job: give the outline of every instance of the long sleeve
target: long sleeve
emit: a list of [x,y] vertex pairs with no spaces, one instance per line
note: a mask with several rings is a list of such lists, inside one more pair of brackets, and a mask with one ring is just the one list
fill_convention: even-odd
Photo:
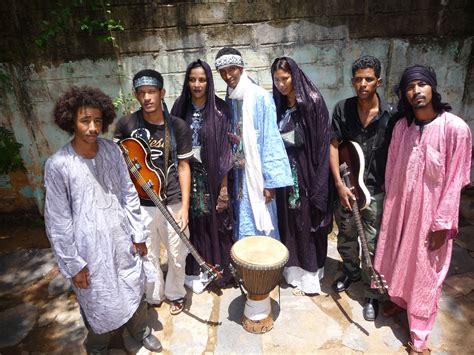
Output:
[[57,259],[60,270],[65,277],[72,278],[87,265],[86,261],[78,254],[73,228],[73,220],[70,197],[68,193],[67,180],[67,168],[65,161],[59,161],[62,156],[55,156],[56,159],[50,158],[47,162],[45,168],[45,185],[46,189],[45,206],[45,221],[47,234],[52,246]]
[[445,160],[447,165],[444,179],[445,185],[443,188],[431,229],[432,231],[445,230],[453,230],[452,236],[456,235],[461,189],[470,182],[471,150],[472,145],[470,129],[460,118],[459,120],[447,122],[446,145],[446,156]]
[[258,117],[258,113],[263,116],[259,119],[262,123],[260,129],[261,161],[265,188],[275,188],[289,186],[293,186],[293,180],[286,151],[276,122],[276,111],[273,99],[267,92],[261,98],[262,105],[256,109],[259,111],[254,117]]
[[318,209],[324,213],[327,209],[327,203],[329,187],[329,162],[330,128],[329,115],[324,101],[322,98],[315,104],[315,115],[313,124],[315,132],[306,132],[307,136],[310,137],[310,141],[311,147],[309,147],[311,156],[312,171],[310,184],[310,198],[313,205]]
[[[120,153],[118,152],[117,165],[118,173],[120,178],[121,200],[122,205],[125,211],[133,233],[131,237],[134,243],[144,243],[150,232],[146,228],[141,216],[140,207],[140,201],[135,187],[130,177],[125,161]],[[119,152],[119,147],[114,147],[118,151]]]
[[399,147],[401,143],[401,133],[403,129],[406,125],[406,119],[399,121],[395,126],[393,132],[388,151],[385,173],[385,184],[384,182],[386,196],[388,196],[389,191],[392,186],[392,180],[400,177],[394,173],[394,166],[395,166],[396,160],[399,153]]

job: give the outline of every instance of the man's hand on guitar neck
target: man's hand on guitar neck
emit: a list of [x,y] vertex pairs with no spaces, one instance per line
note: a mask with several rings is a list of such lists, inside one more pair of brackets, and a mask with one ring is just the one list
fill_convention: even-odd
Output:
[[188,225],[189,220],[188,217],[188,209],[186,208],[181,207],[181,208],[176,215],[175,218],[176,221],[180,227],[180,230],[183,232],[186,228]]
[[345,185],[341,180],[340,183],[336,183],[336,186],[339,197],[340,202],[343,207],[348,209],[352,211],[352,204],[350,200],[354,201],[355,197],[353,193]]

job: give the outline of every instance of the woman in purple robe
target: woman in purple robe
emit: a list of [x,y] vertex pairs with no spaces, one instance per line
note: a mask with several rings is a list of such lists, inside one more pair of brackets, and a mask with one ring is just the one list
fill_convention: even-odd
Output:
[[[221,265],[224,269],[224,277],[222,284],[228,283],[231,277],[228,266],[230,261],[230,251],[232,244],[232,221],[229,209],[229,200],[227,192],[227,174],[231,168],[231,147],[227,135],[230,122],[230,114],[227,104],[215,95],[212,73],[211,69],[207,63],[198,59],[188,66],[181,94],[174,103],[171,114],[186,120],[192,131],[193,150],[194,154],[190,161],[192,174],[189,229],[190,227],[190,240],[205,261],[213,265]],[[200,271],[199,265],[190,254],[186,262],[186,275],[185,284],[197,293],[201,293],[206,283],[205,276]]]
[[316,87],[290,57],[276,58],[271,67],[273,82],[273,95],[276,105],[278,125],[286,148],[294,180],[294,186],[277,190],[277,204],[279,228],[281,240],[289,250],[290,258],[284,270],[284,276],[288,284],[295,287],[294,294],[299,295],[321,293],[320,280],[324,275],[324,267],[327,251],[327,235],[332,227],[332,183],[329,170],[330,121],[324,98]]

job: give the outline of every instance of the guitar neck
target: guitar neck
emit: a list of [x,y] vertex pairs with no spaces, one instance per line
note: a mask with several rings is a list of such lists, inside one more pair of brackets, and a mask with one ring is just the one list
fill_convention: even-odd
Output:
[[[140,185],[141,187],[160,211],[176,232],[180,238],[186,246],[201,268],[208,269],[207,265],[203,258],[202,258],[184,233],[182,232],[180,227],[177,223],[172,215],[153,189],[149,184],[145,182],[145,183]],[[126,161],[128,168],[133,175],[139,174],[136,167],[126,154]]]
[[358,205],[357,200],[354,200],[352,204],[352,209],[353,215],[358,233],[361,240],[361,246],[362,252],[366,266],[368,269],[373,270],[373,266],[371,260],[370,253],[368,247],[368,242],[364,231],[362,222]]
[[[382,294],[386,294],[386,282],[382,275],[379,274],[373,267],[369,250],[368,246],[368,242],[364,231],[357,199],[352,201],[352,212],[354,220],[356,224],[357,231],[361,242],[361,247],[362,251],[363,261],[365,268],[370,274],[371,278],[374,282],[378,291]],[[350,172],[348,169],[347,165],[345,162],[339,167],[345,186],[351,190],[353,189],[349,176]]]

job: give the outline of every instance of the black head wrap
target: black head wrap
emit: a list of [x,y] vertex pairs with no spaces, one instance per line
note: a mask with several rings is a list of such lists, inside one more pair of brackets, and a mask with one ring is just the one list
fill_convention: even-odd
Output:
[[437,81],[436,74],[431,67],[427,67],[420,65],[415,65],[405,69],[402,75],[399,85],[398,84],[399,89],[402,93],[406,93],[406,89],[409,83],[415,80],[419,80],[425,82],[431,86],[433,91],[436,91],[437,85]]
[[215,95],[212,71],[209,65],[204,61],[199,59],[188,65],[181,94],[174,103],[171,114],[185,120],[190,119],[194,111],[192,103],[191,93],[188,82],[191,70],[197,67],[202,67],[206,74],[207,85],[206,92],[206,102],[204,108],[203,115],[204,119],[201,131],[200,140],[204,147],[205,155],[202,154],[203,162],[206,165],[211,193],[217,198],[218,192],[222,178],[231,169],[231,151],[229,142],[227,136],[230,114],[227,104]]
[[[276,58],[271,67],[272,79],[276,70],[281,69],[280,65],[285,61],[288,63],[291,70],[292,82],[296,97],[296,104],[300,119],[299,120],[304,132],[304,148],[308,158],[306,167],[308,190],[311,201],[320,211],[327,211],[331,193],[329,186],[329,153],[330,131],[330,123],[328,110],[324,100],[320,92],[314,84],[298,66],[292,58],[286,57]],[[273,82],[273,96],[275,101],[277,113],[277,119],[280,120],[283,114],[288,108],[288,103],[287,98],[280,93]]]
[[447,103],[441,102],[441,96],[437,91],[437,79],[435,71],[430,67],[416,64],[418,65],[411,66],[405,69],[401,77],[399,84],[395,86],[395,93],[399,96],[398,112],[407,119],[409,126],[414,121],[415,117],[413,109],[406,97],[406,91],[409,83],[415,80],[426,82],[432,89],[432,102],[434,110],[439,114],[444,111],[451,111],[451,106]]

